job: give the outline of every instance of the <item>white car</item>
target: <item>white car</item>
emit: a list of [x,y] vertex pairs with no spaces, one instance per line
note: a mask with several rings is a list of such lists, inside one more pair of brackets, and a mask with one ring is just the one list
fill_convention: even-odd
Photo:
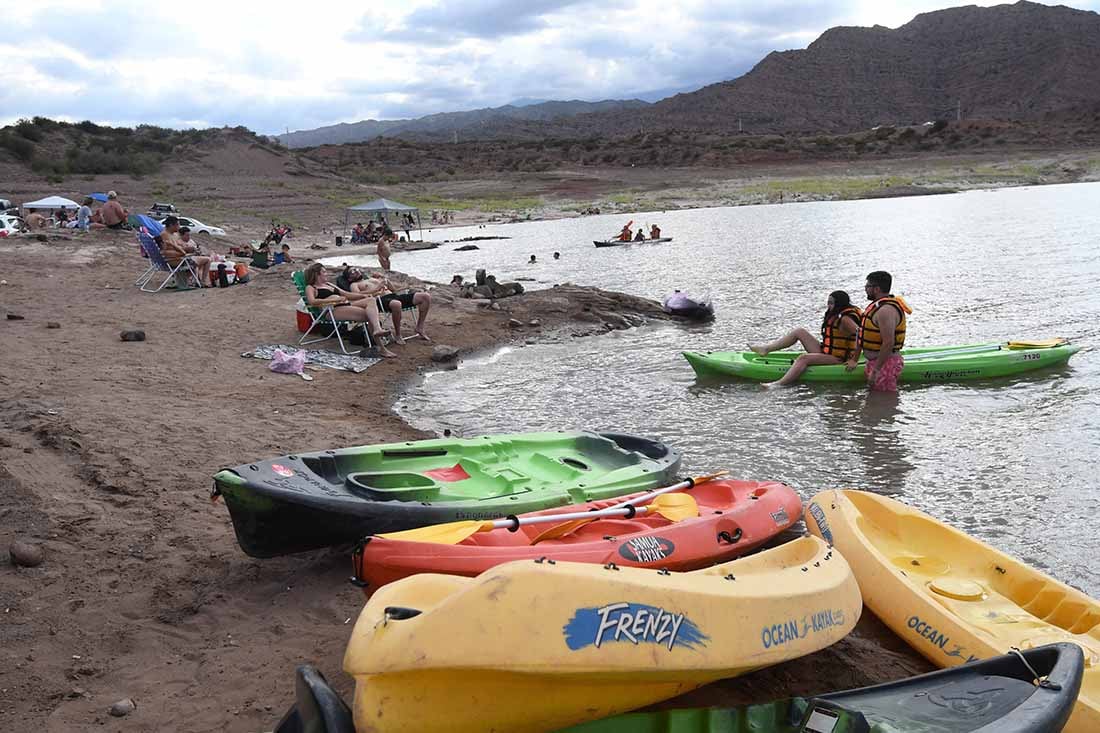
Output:
[[[222,237],[226,236],[225,230],[219,227],[210,226],[190,217],[175,215],[181,227],[188,227],[193,234],[207,234]],[[157,222],[163,223],[165,217],[160,217]]]
[[5,214],[0,214],[0,232],[6,232],[5,236],[21,231],[24,227],[22,219],[16,216]]

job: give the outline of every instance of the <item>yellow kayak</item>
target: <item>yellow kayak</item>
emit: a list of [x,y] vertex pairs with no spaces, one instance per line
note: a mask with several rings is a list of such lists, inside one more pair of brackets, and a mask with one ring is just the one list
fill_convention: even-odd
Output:
[[549,731],[618,713],[669,698],[721,678],[731,677],[818,651],[843,638],[856,625],[862,606],[857,585],[844,558],[817,538],[805,537],[752,556],[691,573],[537,560],[518,561],[495,567],[474,578],[422,573],[381,587],[362,610],[347,647],[343,669],[357,680],[353,707],[356,730],[380,733],[395,731]]
[[1072,733],[1095,733],[1100,730],[1100,602],[945,524],[896,500],[860,491],[838,490],[819,493],[808,506],[804,516],[811,532],[831,543],[843,553],[857,577],[865,604],[898,635],[935,664],[945,668],[1001,654],[1015,647],[1025,650],[1056,642],[1074,642],[1083,649],[1086,667],[1077,703],[1065,731]]

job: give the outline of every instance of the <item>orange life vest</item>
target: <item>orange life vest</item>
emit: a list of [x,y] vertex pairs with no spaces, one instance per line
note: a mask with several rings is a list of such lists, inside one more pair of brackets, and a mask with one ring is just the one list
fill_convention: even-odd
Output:
[[839,314],[823,323],[821,329],[821,343],[823,353],[834,356],[844,361],[854,352],[857,343],[858,329],[856,333],[849,335],[843,332],[840,328],[841,321],[846,316],[851,316],[858,325],[862,315],[860,310],[853,306],[847,306]]
[[875,301],[869,305],[862,315],[860,331],[860,347],[872,351],[879,351],[883,347],[881,331],[874,323],[873,316],[878,310],[887,305],[894,307],[898,310],[900,317],[899,323],[895,329],[892,351],[898,351],[903,347],[906,333],[906,314],[913,312],[904,301],[894,295],[888,295]]

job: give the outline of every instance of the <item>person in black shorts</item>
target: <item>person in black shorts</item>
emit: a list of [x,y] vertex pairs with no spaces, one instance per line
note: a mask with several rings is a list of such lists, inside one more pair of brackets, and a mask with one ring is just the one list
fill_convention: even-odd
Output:
[[404,308],[417,307],[418,317],[414,332],[426,341],[431,341],[425,330],[425,321],[431,306],[431,296],[428,292],[407,290],[398,293],[388,279],[376,273],[367,279],[359,268],[347,267],[337,280],[338,286],[345,287],[340,283],[347,283],[347,290],[378,296],[382,308],[389,311],[393,322],[394,342],[398,344],[404,344],[404,339],[401,335],[402,312]]

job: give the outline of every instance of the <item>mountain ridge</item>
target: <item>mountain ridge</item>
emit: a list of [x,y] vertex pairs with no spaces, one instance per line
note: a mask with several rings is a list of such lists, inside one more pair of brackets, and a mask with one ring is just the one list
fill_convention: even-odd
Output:
[[[524,110],[552,109],[557,101],[521,108],[494,108],[507,113],[478,114],[487,110],[439,114],[399,127],[390,122],[381,135],[424,141],[476,140],[525,141],[634,135],[660,131],[773,134],[840,134],[881,125],[916,124],[938,119],[999,119],[1030,122],[1052,115],[1100,111],[1100,13],[1022,1],[989,7],[965,6],[921,13],[897,28],[849,26],[830,27],[804,49],[770,51],[744,75],[673,95],[650,104],[642,102],[626,107],[558,109],[555,114],[530,114]],[[295,144],[322,145],[320,138]]]
[[513,103],[497,107],[453,112],[437,113],[414,119],[386,120],[370,119],[352,123],[340,123],[309,130],[297,131],[276,136],[279,141],[291,148],[312,147],[317,145],[365,142],[377,137],[402,135],[417,137],[433,137],[446,138],[456,133],[461,137],[466,137],[470,130],[498,119],[510,119],[536,121],[548,121],[558,118],[623,109],[637,109],[651,104],[639,99],[588,101],[577,100],[560,100],[540,101],[519,105]]

